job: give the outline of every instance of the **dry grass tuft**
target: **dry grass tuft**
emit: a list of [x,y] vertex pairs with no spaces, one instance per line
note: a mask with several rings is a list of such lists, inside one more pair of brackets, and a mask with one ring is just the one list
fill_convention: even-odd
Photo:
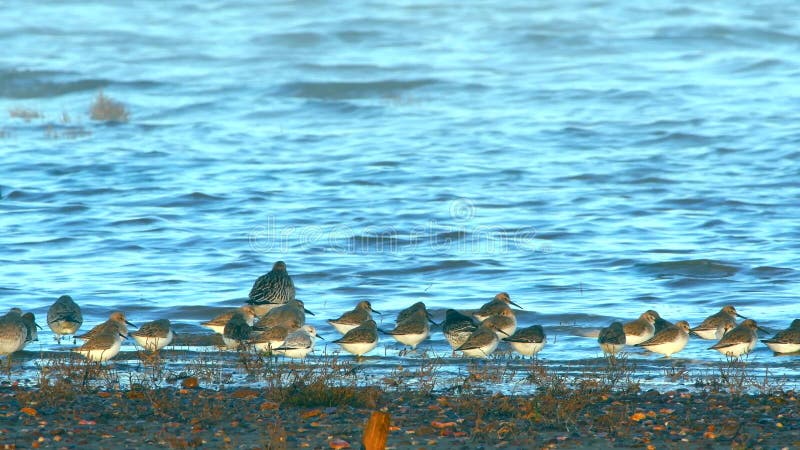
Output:
[[123,123],[128,121],[129,117],[129,112],[123,104],[107,96],[101,91],[100,91],[94,101],[90,108],[90,116],[92,120],[111,122],[118,122]]

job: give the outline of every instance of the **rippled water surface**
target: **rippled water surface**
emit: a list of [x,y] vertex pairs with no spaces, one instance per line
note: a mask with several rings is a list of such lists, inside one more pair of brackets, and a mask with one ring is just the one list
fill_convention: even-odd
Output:
[[[557,362],[598,357],[596,341],[580,336],[616,320],[630,320],[649,308],[694,325],[727,303],[771,330],[785,328],[798,312],[800,193],[800,6],[784,2],[714,2],[660,1],[642,7],[624,1],[508,2],[473,7],[460,2],[260,2],[211,0],[203,2],[144,2],[131,9],[121,3],[37,2],[5,10],[0,27],[0,149],[0,304],[34,311],[42,324],[47,308],[60,294],[70,294],[84,307],[85,329],[120,308],[136,323],[168,316],[182,333],[205,334],[197,323],[244,301],[254,280],[279,259],[286,261],[302,300],[318,315],[309,321],[330,337],[336,334],[324,321],[368,298],[383,313],[382,324],[390,328],[396,311],[422,299],[440,320],[447,308],[474,309],[502,290],[523,307],[520,324],[542,323],[551,338],[540,357]],[[118,124],[89,120],[89,106],[100,91],[128,107],[129,122]],[[749,360],[796,376],[797,357],[776,358],[761,343]],[[705,341],[693,340],[679,356],[698,366],[723,359]],[[438,332],[422,347],[449,355],[444,337]],[[386,338],[374,355],[396,354],[400,346]],[[33,350],[57,348],[48,329]],[[655,357],[634,351],[633,358],[648,361]]]

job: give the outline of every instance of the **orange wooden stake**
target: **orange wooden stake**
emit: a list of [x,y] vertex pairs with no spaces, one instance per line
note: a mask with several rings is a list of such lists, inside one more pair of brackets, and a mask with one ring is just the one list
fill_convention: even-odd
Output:
[[387,413],[377,411],[373,411],[366,426],[362,442],[364,450],[385,450],[388,434],[390,422],[390,415]]

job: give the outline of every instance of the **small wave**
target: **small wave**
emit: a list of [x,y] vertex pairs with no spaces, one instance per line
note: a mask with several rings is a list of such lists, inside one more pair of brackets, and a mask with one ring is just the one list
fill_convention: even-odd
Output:
[[156,201],[156,206],[167,207],[181,207],[192,206],[205,203],[210,203],[225,200],[225,197],[216,196],[199,192],[191,192],[193,193],[183,195],[176,198],[172,197],[168,198],[164,198],[160,201]]
[[390,97],[401,95],[406,91],[438,83],[437,79],[420,79],[416,80],[391,80],[356,82],[302,82],[288,83],[279,88],[279,92],[287,95],[305,98],[338,100],[360,98]]
[[659,278],[668,277],[681,277],[705,279],[717,279],[730,277],[739,272],[740,268],[728,263],[706,259],[698,259],[696,260],[687,260],[662,262],[637,265],[638,269],[644,273],[652,275]]
[[129,226],[150,225],[161,222],[161,220],[157,218],[151,217],[142,217],[140,218],[124,219],[111,222],[110,225],[115,227],[122,226]]
[[761,266],[750,269],[748,273],[759,278],[765,279],[769,279],[792,276],[796,275],[797,272],[794,269],[781,267]]

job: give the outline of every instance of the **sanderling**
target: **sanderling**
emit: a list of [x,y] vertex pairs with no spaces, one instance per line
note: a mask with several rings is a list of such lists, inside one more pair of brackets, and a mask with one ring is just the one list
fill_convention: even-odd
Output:
[[100,362],[106,361],[112,358],[118,354],[120,350],[122,341],[124,337],[115,326],[109,326],[104,328],[89,339],[81,346],[72,350],[82,355],[91,361]]
[[708,317],[699,325],[689,330],[694,334],[706,340],[718,340],[723,337],[727,329],[732,329],[736,324],[736,317],[742,317],[731,304],[723,307],[720,311]]
[[332,342],[337,343],[346,351],[359,357],[374,349],[377,345],[378,341],[378,335],[376,322],[371,319],[349,331],[339,339]]
[[800,351],[800,319],[794,319],[788,329],[780,331],[772,337],[768,339],[762,340],[774,353],[792,353]]
[[381,314],[373,309],[370,302],[365,300],[358,303],[354,309],[346,312],[336,319],[329,319],[327,322],[333,326],[338,332],[344,334],[366,321],[372,319],[371,313]]
[[128,337],[128,331],[127,324],[135,328],[137,326],[128,321],[124,313],[120,311],[113,311],[110,315],[108,320],[96,326],[86,333],[75,336],[75,337],[86,341],[103,332],[106,328],[113,327],[118,330],[118,333],[123,335],[123,337]]
[[708,348],[716,350],[725,355],[731,357],[738,357],[744,354],[750,353],[754,348],[757,342],[757,329],[759,328],[756,322],[751,319],[745,319],[744,321],[731,330],[724,334],[718,343]]
[[155,352],[170,344],[173,341],[174,333],[171,328],[171,322],[167,319],[160,319],[143,324],[136,332],[129,333],[139,345],[151,352]]
[[[543,349],[546,342],[546,337],[543,329],[541,325],[533,325],[531,326],[519,329],[511,336],[502,338],[503,341],[508,341],[513,349],[522,355],[527,356],[533,356]],[[492,320],[490,318],[486,320]]]
[[263,315],[271,309],[285,303],[290,300],[294,299],[296,294],[295,287],[291,277],[287,271],[286,264],[282,261],[278,261],[274,263],[271,271],[257,278],[249,294],[247,303],[254,305],[258,316]]
[[654,324],[655,322],[655,318],[651,312],[647,311],[641,315],[638,319],[624,324],[623,328],[626,335],[626,345],[635,345],[645,341],[653,337],[655,330]]
[[646,348],[650,351],[664,355],[666,357],[670,357],[671,355],[680,351],[685,347],[689,340],[689,325],[687,321],[679,321],[673,325],[662,330],[646,341],[634,345]]
[[316,333],[316,328],[310,325],[304,325],[301,329],[293,331],[287,335],[284,344],[274,349],[275,354],[281,354],[290,358],[305,358],[308,353],[312,351],[316,338],[325,339]]
[[445,319],[442,325],[442,331],[450,345],[454,350],[462,345],[477,328],[477,325],[472,317],[463,314],[453,309],[447,309]]
[[426,310],[421,309],[408,316],[403,320],[397,323],[394,329],[387,331],[381,331],[392,336],[400,343],[410,346],[415,349],[417,345],[427,338],[430,333],[430,326]]
[[275,307],[269,311],[256,322],[252,327],[256,330],[266,329],[277,326],[283,326],[291,330],[297,329],[301,327],[305,324],[305,313],[313,315],[315,314],[305,308],[304,303],[298,299],[290,299],[285,304]]
[[469,337],[463,344],[455,350],[463,352],[465,356],[484,358],[489,356],[497,347],[499,339],[494,329],[490,328],[482,323]]
[[49,327],[56,336],[56,340],[60,343],[60,340],[63,335],[74,335],[83,323],[82,313],[80,308],[69,295],[62,295],[50,307],[47,314],[47,322]]
[[602,329],[601,330],[598,337],[598,342],[601,349],[605,354],[614,355],[622,351],[626,343],[626,336],[622,322],[613,322],[610,326]]
[[253,326],[256,317],[255,308],[251,305],[245,305],[236,309],[230,310],[223,313],[206,322],[201,323],[202,326],[210,329],[216,333],[223,334],[225,326],[237,311],[242,312],[244,316],[249,320],[248,325]]
[[503,310],[510,309],[510,305],[516,306],[518,308],[522,309],[522,307],[512,301],[511,300],[509,294],[505,292],[502,292],[495,295],[495,297],[490,301],[481,306],[473,315],[477,320],[481,322],[491,316],[500,314]]

